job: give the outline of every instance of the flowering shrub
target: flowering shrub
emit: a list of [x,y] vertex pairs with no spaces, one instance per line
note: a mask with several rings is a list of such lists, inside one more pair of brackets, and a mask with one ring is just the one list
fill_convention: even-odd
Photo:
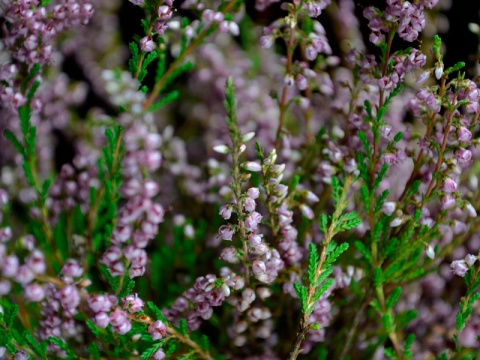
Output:
[[[0,349],[0,359],[298,359],[475,359],[480,351],[479,237],[478,130],[480,91],[475,80],[479,70],[460,64],[444,64],[445,47],[437,33],[446,20],[439,12],[438,0],[387,0],[374,6],[347,0],[242,1],[105,0],[1,0],[0,123]],[[139,24],[138,32],[124,47],[118,13],[127,10],[129,23]],[[66,68],[73,62],[78,69],[75,75]],[[479,25],[470,24],[471,32],[480,34]]]

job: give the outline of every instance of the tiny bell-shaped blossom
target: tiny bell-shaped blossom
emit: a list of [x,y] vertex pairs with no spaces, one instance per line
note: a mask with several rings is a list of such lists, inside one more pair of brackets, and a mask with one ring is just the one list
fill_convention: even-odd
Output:
[[151,37],[144,36],[140,41],[140,47],[142,51],[149,52],[153,51],[155,44],[152,39]]
[[294,82],[295,84],[293,76],[291,74],[287,74],[284,78],[283,82],[284,86],[289,87],[293,86]]
[[464,260],[465,260],[465,261],[468,266],[472,266],[476,261],[477,260],[477,256],[471,254],[467,254]]
[[448,210],[452,209],[455,206],[456,202],[455,198],[453,196],[446,194],[448,195],[443,196],[442,199],[442,210]]
[[422,85],[430,76],[431,75],[429,71],[425,71],[421,73],[416,82],[417,85]]
[[249,171],[256,172],[258,172],[262,170],[262,169],[261,165],[257,163],[252,161],[248,161],[241,164],[241,166],[245,169]]
[[455,192],[457,188],[457,184],[454,180],[450,178],[446,178],[444,181],[442,188],[443,191],[447,193],[451,193]]
[[474,218],[477,216],[477,213],[474,207],[469,203],[468,203],[465,208],[465,211],[468,216]]
[[472,133],[465,127],[460,127],[457,131],[457,136],[459,141],[470,143],[472,137]]
[[220,216],[226,220],[230,219],[232,212],[232,206],[230,205],[222,205],[219,212]]
[[437,80],[440,80],[443,74],[443,70],[444,70],[443,64],[437,63],[436,62],[435,72],[435,76]]
[[312,220],[314,217],[314,213],[312,209],[308,206],[304,204],[302,204],[299,206],[302,213],[307,219]]
[[390,226],[392,227],[396,227],[400,226],[403,222],[404,221],[400,218],[398,217],[394,219],[390,222]]
[[460,148],[456,153],[456,159],[461,163],[468,163],[471,161],[472,155],[471,151],[463,148]]
[[160,349],[156,351],[152,356],[154,359],[155,360],[162,360],[164,359],[166,355],[164,351],[162,350],[164,349]]
[[163,35],[166,31],[168,28],[168,24],[164,21],[160,20],[157,20],[154,24],[154,28],[155,32],[159,35]]
[[259,197],[259,189],[254,187],[247,189],[247,195],[251,198],[255,200],[256,199]]
[[224,249],[223,249],[220,255],[220,258],[225,261],[229,263],[237,263],[238,261],[238,251],[233,247],[228,247]]
[[167,332],[167,328],[165,324],[161,321],[157,320],[150,325],[149,324],[148,330],[153,340],[157,340],[161,339],[166,336]]
[[245,134],[244,134],[241,139],[242,142],[246,143],[253,139],[255,135],[255,132],[249,132]]
[[98,327],[105,328],[109,325],[110,321],[110,319],[107,313],[103,312],[98,312],[100,313],[96,313],[94,317],[94,322]]
[[385,202],[382,206],[382,210],[385,215],[390,216],[393,214],[396,208],[396,203],[394,202]]
[[139,298],[137,294],[132,294],[130,295],[129,295],[123,299],[122,300],[123,307],[130,312],[133,313],[141,311],[143,308],[144,304],[143,299]]
[[218,146],[214,146],[213,149],[214,151],[223,154],[228,154],[230,152],[230,148],[228,146],[224,145],[216,145]]
[[219,229],[219,236],[224,240],[226,240],[231,241],[233,236],[234,232],[233,228],[229,225],[222,225]]
[[256,206],[255,200],[249,197],[246,197],[244,201],[244,209],[249,213],[253,212],[255,210]]
[[459,276],[464,277],[466,272],[468,271],[468,267],[465,261],[466,260],[456,260],[451,263],[450,267],[455,275]]
[[426,255],[431,259],[434,259],[435,257],[435,253],[433,247],[431,245],[427,245],[426,251]]

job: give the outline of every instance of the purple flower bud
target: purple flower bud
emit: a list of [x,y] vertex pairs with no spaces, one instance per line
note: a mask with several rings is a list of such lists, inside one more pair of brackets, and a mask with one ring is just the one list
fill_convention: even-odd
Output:
[[252,269],[255,276],[259,281],[267,283],[269,282],[269,275],[268,277],[266,266],[264,262],[260,260],[255,260],[252,265]]
[[454,274],[458,276],[464,277],[466,272],[468,271],[468,267],[465,261],[466,260],[456,260],[452,262],[450,266]]
[[8,226],[4,228],[0,228],[0,242],[8,242],[12,237],[12,231],[10,227]]
[[77,261],[73,259],[68,259],[63,266],[61,270],[64,276],[67,276],[72,278],[76,278],[82,276],[83,272],[83,268],[79,265]]
[[444,181],[442,188],[443,191],[447,193],[451,193],[456,191],[457,187],[457,183],[452,179],[450,178],[446,178]]
[[161,339],[167,335],[167,330],[166,326],[162,321],[158,320],[149,325],[148,330],[148,331],[152,337],[153,340],[157,340]]
[[26,262],[28,266],[33,272],[35,274],[43,274],[48,266],[45,263],[45,257],[41,251],[36,249],[34,250],[33,250],[29,257],[28,257]]
[[139,6],[143,6],[144,4],[144,0],[128,0],[135,5]]
[[302,204],[299,206],[302,213],[307,219],[312,220],[314,217],[314,213],[312,209],[308,206],[304,204]]
[[127,309],[129,312],[133,313],[141,311],[143,308],[144,304],[143,299],[139,298],[137,294],[133,294],[129,295],[123,299],[122,300],[123,307]]
[[234,233],[233,228],[229,225],[222,225],[219,229],[219,235],[223,240],[227,240],[231,241]]
[[0,280],[0,296],[4,296],[8,294],[11,290],[12,285],[10,281],[6,280]]
[[117,309],[110,314],[110,322],[113,326],[113,330],[118,333],[123,335],[127,333],[131,328],[131,324],[126,313],[123,310]]
[[15,360],[26,360],[30,359],[30,357],[27,352],[26,352],[22,350],[15,353],[15,354],[13,358]]
[[442,210],[449,210],[453,208],[455,206],[456,202],[455,198],[453,196],[449,195],[446,195],[442,197]]
[[154,24],[154,31],[159,35],[163,35],[166,31],[168,28],[168,24],[165,22],[161,20],[157,20]]
[[430,76],[430,72],[429,71],[425,71],[421,73],[416,82],[417,85],[420,85],[424,83]]
[[159,204],[158,203],[154,203],[149,210],[147,214],[147,220],[154,224],[159,224],[163,222],[164,218],[164,211],[163,207]]
[[468,216],[473,218],[477,216],[477,213],[474,207],[469,203],[468,203],[465,208],[465,211]]
[[220,256],[221,259],[229,263],[237,263],[239,259],[238,258],[238,251],[233,247],[228,247],[224,249],[223,249]]
[[33,281],[34,277],[34,273],[31,270],[27,265],[23,265],[19,267],[18,271],[15,276],[15,280],[19,283],[25,286],[27,284],[28,284]]
[[159,19],[163,20],[167,20],[171,18],[172,14],[172,12],[169,6],[165,5],[163,5],[158,8],[158,15]]
[[100,313],[96,313],[94,317],[94,322],[98,327],[105,328],[109,325],[110,321],[110,319],[107,313],[103,312],[98,312]]
[[33,302],[39,302],[43,300],[45,296],[45,291],[43,287],[41,285],[33,283],[26,286],[24,290],[24,295],[27,300]]
[[156,351],[153,355],[154,360],[162,360],[164,359],[166,355],[163,350],[164,349],[160,349]]
[[443,70],[444,70],[443,64],[438,64],[438,62],[435,68],[435,78],[436,76],[437,80],[440,80],[443,74]]
[[116,303],[112,302],[112,300],[109,296],[105,295],[93,295],[95,296],[91,296],[87,299],[87,303],[94,313],[100,312],[110,312],[112,308]]
[[302,91],[306,90],[308,86],[308,82],[307,78],[303,75],[302,74],[298,74],[296,78],[296,82],[297,88],[301,91]]
[[153,51],[155,44],[151,38],[151,37],[144,36],[140,41],[140,47],[142,51],[149,52]]
[[232,212],[232,207],[229,205],[223,205],[220,209],[220,210],[219,214],[226,220],[230,219]]
[[471,132],[466,128],[464,127],[462,127],[457,130],[457,136],[459,141],[470,143],[472,136]]
[[262,217],[258,212],[253,212],[247,216],[245,220],[245,226],[248,231],[253,232],[257,229],[257,226],[260,221],[261,221]]
[[13,277],[17,274],[19,267],[19,262],[18,258],[14,255],[10,255],[4,259],[2,266],[2,272],[3,276],[8,277]]
[[255,199],[254,201],[251,197],[247,197],[244,201],[244,207],[245,211],[246,211],[250,213],[254,211],[256,207]]
[[457,160],[461,163],[468,163],[471,161],[472,155],[471,151],[466,149],[461,148],[461,149],[456,152],[456,156]]
[[61,303],[64,308],[68,310],[72,310],[76,308],[80,303],[81,298],[79,293],[76,287],[72,285],[68,285],[58,291],[55,295],[55,296]]

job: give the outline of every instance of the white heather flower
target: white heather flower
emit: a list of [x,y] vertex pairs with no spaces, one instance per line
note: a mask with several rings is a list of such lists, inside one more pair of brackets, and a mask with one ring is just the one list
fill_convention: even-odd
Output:
[[261,165],[255,162],[250,161],[248,162],[244,162],[242,165],[243,168],[249,171],[256,172],[262,171],[260,170],[262,169]]
[[434,259],[435,257],[435,253],[433,247],[430,245],[428,245],[426,250],[426,254],[430,259]]
[[216,145],[218,146],[214,146],[213,149],[215,151],[222,154],[228,154],[230,151],[229,147],[225,145]]
[[477,258],[475,255],[469,254],[465,256],[465,262],[470,266],[471,266],[476,262]]
[[402,220],[401,218],[396,218],[390,222],[390,226],[393,227],[397,227],[401,225],[403,221]]
[[250,132],[248,133],[247,133],[243,135],[241,140],[246,143],[247,142],[251,140],[255,136],[255,132]]

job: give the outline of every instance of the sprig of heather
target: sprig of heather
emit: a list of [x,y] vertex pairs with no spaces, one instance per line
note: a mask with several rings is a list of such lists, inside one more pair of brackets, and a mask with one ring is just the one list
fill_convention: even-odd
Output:
[[354,179],[350,174],[346,179],[342,189],[338,180],[335,177],[332,182],[335,211],[331,217],[321,214],[319,223],[320,229],[324,235],[322,242],[322,251],[319,253],[316,245],[312,243],[309,247],[310,255],[308,267],[308,288],[297,281],[294,285],[295,291],[302,305],[302,316],[300,322],[300,327],[295,340],[289,359],[296,359],[300,353],[301,349],[301,345],[308,331],[312,329],[319,330],[319,325],[310,321],[310,316],[315,308],[315,304],[324,297],[328,297],[330,288],[333,284],[334,280],[328,278],[333,271],[332,263],[344,252],[348,249],[348,243],[337,244],[332,240],[339,232],[351,230],[361,224],[361,220],[355,212],[343,214],[348,205],[348,200],[347,196]]

